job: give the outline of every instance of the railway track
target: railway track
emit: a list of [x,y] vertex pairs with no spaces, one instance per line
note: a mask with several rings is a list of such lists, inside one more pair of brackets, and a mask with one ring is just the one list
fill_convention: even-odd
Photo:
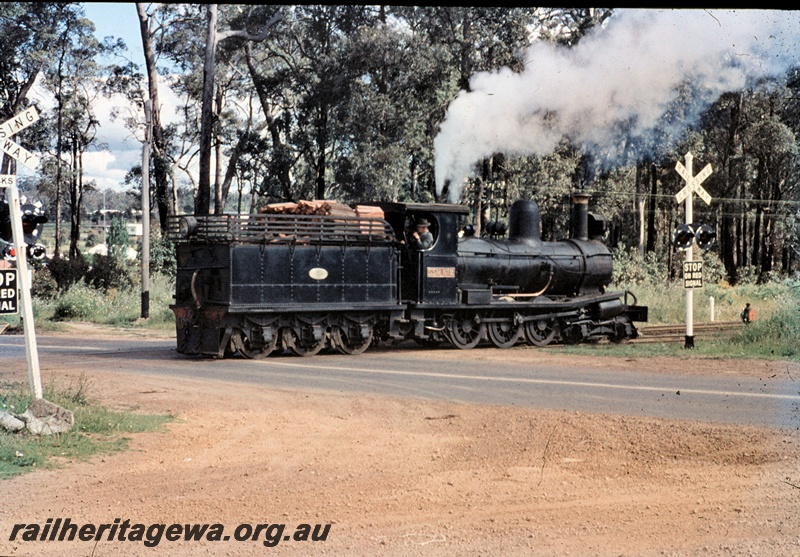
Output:
[[[685,340],[685,332],[686,328],[685,324],[667,324],[665,325],[655,325],[640,327],[638,329],[640,336],[632,341],[638,343],[646,343],[680,341]],[[722,322],[714,322],[694,323],[693,328],[694,336],[697,337],[707,338],[735,332],[745,325],[740,321],[726,321]]]

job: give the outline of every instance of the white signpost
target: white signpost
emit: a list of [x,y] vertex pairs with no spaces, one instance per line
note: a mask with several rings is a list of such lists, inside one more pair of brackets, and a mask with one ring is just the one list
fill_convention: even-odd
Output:
[[[685,155],[685,167],[679,160],[676,165],[676,170],[687,183],[675,196],[678,203],[685,202],[685,223],[690,225],[693,221],[693,197],[695,193],[709,206],[711,202],[711,197],[701,184],[712,172],[711,164],[706,165],[697,175],[693,177],[693,156],[690,152]],[[686,299],[686,319],[685,348],[694,348],[693,319],[693,282],[688,287],[685,281]],[[685,250],[684,268],[695,269],[694,264],[699,264],[696,268],[702,269],[702,262],[694,262],[692,243]]]
[[[31,296],[31,291],[22,224],[22,213],[15,175],[0,175],[0,188],[6,188],[6,198],[9,206],[14,247],[16,252],[16,264],[18,276],[18,285],[24,330],[31,391],[34,399],[43,398]],[[34,170],[39,163],[39,158],[29,152],[11,140],[10,136],[33,124],[39,117],[35,107],[31,107],[0,125],[0,147],[7,154],[24,165]]]

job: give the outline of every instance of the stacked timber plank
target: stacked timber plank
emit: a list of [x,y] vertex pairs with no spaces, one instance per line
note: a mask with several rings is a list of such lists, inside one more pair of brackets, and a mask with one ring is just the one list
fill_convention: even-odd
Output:
[[356,205],[355,210],[356,215],[365,218],[369,218],[384,219],[384,212],[380,207],[364,205]]
[[301,200],[297,202],[289,202],[269,204],[260,211],[263,214],[289,214],[312,215],[339,216],[356,216],[365,218],[384,219],[384,213],[380,207],[365,205],[356,205],[354,209],[346,205],[333,200],[315,200],[309,201]]
[[261,210],[261,213],[272,214],[322,215],[341,216],[356,216],[356,212],[348,206],[337,202],[333,200],[315,200],[309,201],[301,200],[297,202],[276,203],[268,205]]
[[[379,207],[363,205],[356,205],[355,212],[359,217],[366,219],[384,219],[384,211]],[[361,221],[360,225],[361,233],[370,234],[380,231],[381,225],[375,220],[371,220],[367,221]]]
[[[391,229],[384,219],[384,211],[379,207],[367,205],[355,205],[354,208],[334,200],[317,200],[309,201],[301,200],[296,202],[274,203],[264,207],[258,212],[266,217],[257,221],[262,241],[273,243],[315,244],[322,242],[376,242],[382,245],[391,245],[395,240]],[[280,216],[300,216],[309,218],[281,218]]]

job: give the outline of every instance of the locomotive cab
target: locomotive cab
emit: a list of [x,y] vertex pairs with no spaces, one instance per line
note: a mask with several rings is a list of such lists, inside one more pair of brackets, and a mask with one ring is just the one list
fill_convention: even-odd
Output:
[[[399,275],[400,289],[402,301],[414,303],[423,306],[434,306],[449,305],[458,303],[459,294],[456,269],[457,265],[457,233],[461,221],[465,218],[469,211],[466,206],[443,204],[391,203],[382,205],[386,219],[394,230],[397,237],[401,242],[400,247],[401,253]],[[432,247],[421,250],[415,249],[408,240],[410,232],[418,219],[424,219],[430,222],[430,230],[434,239]]]

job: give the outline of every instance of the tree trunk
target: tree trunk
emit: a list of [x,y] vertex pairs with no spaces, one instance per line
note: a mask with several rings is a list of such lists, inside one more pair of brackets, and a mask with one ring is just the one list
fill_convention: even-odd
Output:
[[277,177],[280,184],[280,189],[286,199],[290,196],[291,188],[290,170],[291,166],[287,157],[283,156],[286,149],[283,142],[279,125],[276,121],[271,109],[269,96],[262,81],[259,77],[252,58],[250,46],[248,42],[245,47],[246,51],[246,59],[247,67],[257,93],[266,122],[272,143],[272,147],[273,157],[277,159],[278,164]]
[[211,189],[210,185],[211,163],[211,147],[213,116],[213,104],[215,60],[217,37],[216,29],[217,23],[217,4],[207,4],[207,27],[203,82],[203,90],[201,112],[200,147],[199,158],[199,181],[198,192],[195,202],[195,213],[201,215],[208,215],[210,211]]
[[325,184],[326,156],[327,134],[327,107],[321,105],[320,109],[320,117],[318,122],[317,135],[316,139],[318,152],[316,163],[315,194],[315,199],[325,199],[326,182]]
[[721,219],[720,249],[724,266],[729,279],[732,284],[737,281],[737,273],[735,261],[735,245],[736,243],[734,235],[734,218],[727,215],[729,205],[723,203],[721,207],[722,214]]
[[[212,133],[212,143],[214,144],[215,160],[215,177],[214,181],[215,203],[215,214],[220,215],[224,213],[224,207],[227,196],[227,192],[223,192],[222,175],[222,146],[216,134]],[[215,121],[220,122],[223,106],[223,98],[222,87],[216,87],[215,114]]]
[[754,221],[753,231],[752,250],[751,261],[753,266],[758,266],[761,260],[761,245],[762,223],[762,216],[763,210],[761,204],[756,207],[755,223]]
[[168,184],[170,172],[166,157],[166,149],[164,133],[160,120],[160,107],[158,93],[158,75],[156,65],[153,38],[149,28],[149,17],[143,3],[135,3],[140,23],[140,27],[148,79],[148,92],[151,103],[152,143],[155,161],[154,168],[154,175],[156,183],[156,202],[158,210],[160,226],[163,233],[167,231],[167,216],[174,211],[168,195],[169,188]]
[[655,251],[657,237],[656,236],[656,224],[655,220],[656,210],[656,204],[658,189],[658,175],[656,165],[651,163],[649,166],[650,168],[650,182],[651,184],[649,204],[649,211],[647,217],[647,252],[651,252]]
[[69,256],[71,260],[77,259],[80,255],[78,246],[80,237],[80,223],[81,219],[80,214],[81,207],[80,176],[80,164],[79,155],[78,138],[73,135],[72,146],[72,170],[70,182],[70,233]]
[[765,222],[762,248],[761,273],[767,277],[772,270],[774,264],[775,242],[776,240],[774,226],[775,223],[773,215],[765,215]]
[[748,240],[750,232],[750,228],[747,221],[747,210],[743,208],[740,220],[740,227],[741,249],[739,265],[740,269],[749,266],[749,257],[748,253],[749,249],[749,244]]
[[[243,151],[246,143],[249,130],[249,124],[247,130],[240,137],[229,158],[225,175],[222,181],[221,192],[222,199],[224,204],[229,194],[231,184],[236,172],[236,167]],[[241,199],[242,185],[240,182],[239,187],[239,200],[237,213],[241,213]]]
[[[645,213],[646,195],[643,191],[641,174],[642,176],[641,165],[637,164],[635,168],[634,189],[635,193],[633,210],[638,219],[638,226],[639,230],[638,239],[638,250],[641,257],[644,257],[646,250],[646,236]],[[636,217],[633,222],[636,223]]]

